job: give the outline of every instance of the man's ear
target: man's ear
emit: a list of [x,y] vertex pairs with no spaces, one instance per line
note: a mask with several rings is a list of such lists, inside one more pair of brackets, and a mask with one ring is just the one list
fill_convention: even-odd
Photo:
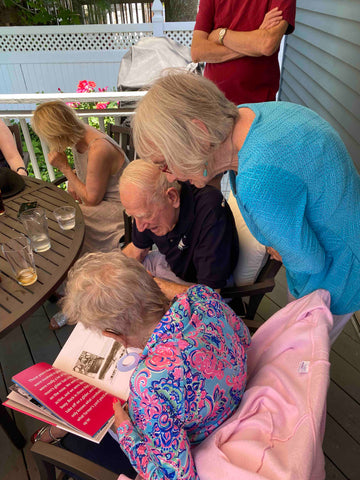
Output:
[[166,196],[171,204],[174,208],[179,208],[180,206],[180,195],[179,191],[175,188],[173,187],[169,187],[166,192]]

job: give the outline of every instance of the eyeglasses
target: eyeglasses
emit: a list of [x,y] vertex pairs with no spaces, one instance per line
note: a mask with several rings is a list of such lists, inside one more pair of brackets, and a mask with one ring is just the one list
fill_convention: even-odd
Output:
[[162,163],[164,164],[159,164],[158,167],[162,173],[171,174],[173,173],[168,169],[168,167],[166,163]]

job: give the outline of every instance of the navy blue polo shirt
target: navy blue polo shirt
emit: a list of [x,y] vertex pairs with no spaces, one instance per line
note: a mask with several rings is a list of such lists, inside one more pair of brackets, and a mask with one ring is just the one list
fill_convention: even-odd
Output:
[[209,186],[199,189],[187,182],[181,183],[180,206],[179,219],[174,229],[164,236],[157,236],[147,229],[139,233],[134,220],[133,225],[132,241],[137,248],[143,249],[148,248],[155,244],[160,252],[165,255],[166,259],[172,270],[176,275],[185,281],[203,284],[215,288],[223,288],[236,266],[239,252],[238,238],[234,220],[230,207],[219,190],[214,187]]

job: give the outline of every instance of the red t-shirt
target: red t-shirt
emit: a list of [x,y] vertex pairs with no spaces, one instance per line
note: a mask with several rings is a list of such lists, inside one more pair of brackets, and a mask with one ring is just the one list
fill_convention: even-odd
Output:
[[[237,104],[269,101],[274,100],[279,86],[280,73],[278,61],[278,51],[271,56],[251,57],[245,57],[221,63],[207,63],[205,69],[204,76],[211,80],[223,91],[227,98]],[[261,24],[266,13],[277,6],[283,11],[283,17],[289,24],[287,34],[292,33],[295,23],[296,0],[201,0],[196,20],[195,29],[209,33],[213,30],[224,26],[235,31],[249,31],[256,30]]]

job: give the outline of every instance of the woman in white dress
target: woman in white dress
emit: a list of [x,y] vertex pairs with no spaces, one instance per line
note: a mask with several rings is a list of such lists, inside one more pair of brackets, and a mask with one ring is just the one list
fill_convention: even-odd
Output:
[[[110,250],[117,247],[120,239],[124,232],[123,213],[123,208],[120,202],[118,187],[119,179],[128,161],[121,147],[110,137],[83,122],[68,105],[61,101],[52,101],[41,104],[36,108],[32,121],[33,130],[49,145],[49,161],[52,166],[58,168],[66,177],[68,181],[68,191],[80,204],[84,217],[86,227],[84,244],[82,252],[101,250]],[[65,152],[69,146],[73,149],[75,169],[71,167]]]

